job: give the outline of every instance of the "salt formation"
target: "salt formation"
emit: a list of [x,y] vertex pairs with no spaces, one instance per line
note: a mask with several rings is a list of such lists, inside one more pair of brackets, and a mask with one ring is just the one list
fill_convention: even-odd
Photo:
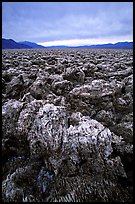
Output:
[[2,198],[3,202],[133,202],[133,75],[132,50],[123,50],[59,49],[40,49],[38,50],[3,50],[2,53]]

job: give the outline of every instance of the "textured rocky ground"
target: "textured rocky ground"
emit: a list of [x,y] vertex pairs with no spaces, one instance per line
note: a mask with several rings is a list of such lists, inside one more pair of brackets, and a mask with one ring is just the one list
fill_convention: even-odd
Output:
[[14,50],[2,51],[2,196],[3,202],[88,202],[133,202],[133,55],[132,50],[120,50],[62,49],[46,50]]

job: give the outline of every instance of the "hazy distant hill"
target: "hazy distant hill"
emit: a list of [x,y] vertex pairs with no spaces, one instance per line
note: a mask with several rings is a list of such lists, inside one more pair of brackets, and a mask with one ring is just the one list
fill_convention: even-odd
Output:
[[102,48],[118,49],[133,49],[133,42],[117,42],[119,43],[111,44],[113,43],[103,44],[91,45],[77,46],[72,46],[74,47],[68,46],[61,46],[63,45],[59,46],[50,46],[47,48],[100,48],[104,49]]
[[56,46],[49,46],[46,48],[73,48],[69,46],[60,45]]
[[19,42],[19,44],[22,44],[27,45],[33,48],[46,48],[44,46],[36,44],[37,43],[26,41],[22,41],[24,42]]
[[30,46],[18,43],[11,39],[2,39],[2,49],[30,49],[31,47]]
[[133,42],[119,42],[113,45],[115,45],[115,48],[126,48],[133,49]]
[[100,44],[88,46],[87,45],[85,46],[77,46],[79,47],[83,48],[81,47],[86,48],[112,48],[117,49],[115,48],[120,49],[133,49],[133,42],[117,42],[119,43],[111,44],[113,43],[104,44]]

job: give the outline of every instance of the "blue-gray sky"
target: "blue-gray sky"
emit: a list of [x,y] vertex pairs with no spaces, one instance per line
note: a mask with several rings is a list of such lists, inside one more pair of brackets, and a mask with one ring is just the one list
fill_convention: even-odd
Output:
[[120,41],[133,41],[133,2],[2,2],[2,38],[13,39],[18,42],[19,41],[25,41],[35,42],[46,46],[49,45],[75,45],[108,43],[110,42],[114,43]]

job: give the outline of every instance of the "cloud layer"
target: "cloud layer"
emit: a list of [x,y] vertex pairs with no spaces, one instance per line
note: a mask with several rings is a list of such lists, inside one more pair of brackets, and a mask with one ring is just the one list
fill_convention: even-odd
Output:
[[120,39],[131,40],[133,35],[133,2],[38,2],[2,2],[2,36],[5,38],[11,38],[17,41],[21,41],[25,40],[32,41],[39,43],[66,40],[66,41],[78,39],[80,40],[87,39],[91,39],[91,41],[107,39],[110,40],[116,39]]

